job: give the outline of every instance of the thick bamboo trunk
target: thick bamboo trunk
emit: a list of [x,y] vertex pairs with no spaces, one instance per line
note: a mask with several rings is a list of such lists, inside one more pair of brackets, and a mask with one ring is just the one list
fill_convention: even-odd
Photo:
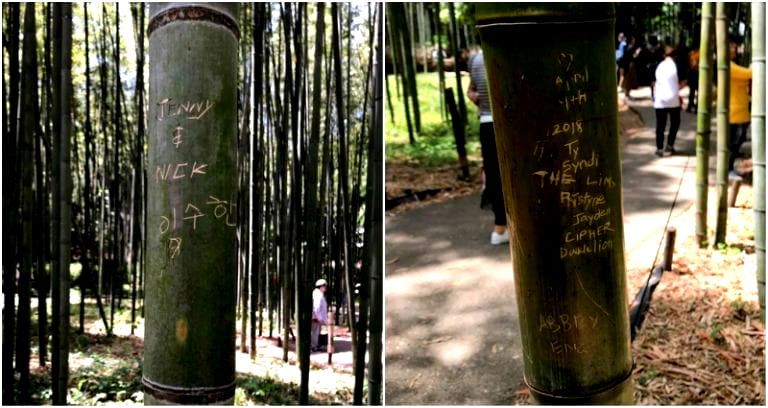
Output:
[[24,39],[23,44],[21,104],[21,124],[18,147],[21,182],[20,202],[21,206],[21,221],[19,228],[21,243],[19,250],[20,265],[18,279],[18,296],[19,300],[17,321],[18,331],[16,346],[16,369],[20,375],[18,387],[20,404],[30,404],[30,372],[29,367],[30,357],[31,307],[31,281],[35,249],[33,233],[34,209],[34,193],[33,188],[35,165],[33,157],[35,130],[39,121],[37,90],[37,52],[35,6],[33,2],[25,5],[24,22]]
[[[603,4],[491,5],[477,5],[477,20],[484,52],[502,180],[506,208],[510,225],[510,250],[512,255],[525,367],[525,380],[535,400],[545,404],[632,403],[631,359],[625,275],[620,162],[618,137],[616,79],[613,62],[614,14],[612,6]],[[585,163],[579,172],[569,165],[573,163]],[[520,43],[509,38],[527,38]]]
[[[262,182],[263,178],[265,155],[263,144],[263,110],[261,105],[263,73],[262,66],[267,62],[263,60],[264,30],[266,15],[264,4],[255,3],[253,13],[253,73],[254,77],[251,90],[254,102],[254,119],[253,152],[251,164],[253,190],[252,194],[255,202],[251,215],[253,221],[254,235],[252,242],[251,282],[250,329],[250,358],[256,358],[256,340],[257,336],[256,327],[258,323],[258,337],[262,335],[262,296],[263,286],[261,279],[264,269],[265,259],[262,246],[263,224],[264,189]],[[258,322],[255,314],[258,310]]]
[[114,155],[112,188],[110,198],[113,209],[114,222],[112,234],[113,238],[112,245],[113,250],[112,255],[113,267],[110,273],[110,326],[114,328],[114,317],[116,305],[116,297],[122,295],[123,247],[120,243],[120,232],[122,225],[122,220],[120,215],[122,210],[120,188],[121,179],[120,172],[120,152],[122,140],[122,113],[120,67],[120,43],[119,26],[120,20],[119,5],[115,5],[115,35],[114,62],[115,66],[114,77],[114,92],[113,96],[115,105],[113,120],[115,132],[113,142]]
[[714,245],[725,244],[727,229],[728,172],[730,134],[729,119],[729,100],[730,93],[728,35],[728,20],[725,3],[720,2],[716,3],[716,21],[715,25],[716,37],[717,67],[717,164],[716,174],[717,194],[717,213],[715,237]]
[[147,273],[145,354],[143,378],[146,403],[231,404],[234,396],[235,362],[235,302],[237,255],[235,230],[237,178],[236,169],[237,104],[238,4],[169,4],[153,3],[150,8],[149,37],[150,84],[149,107],[149,160]]
[[757,276],[759,301],[761,308],[761,320],[765,322],[765,237],[766,233],[765,216],[765,149],[765,89],[766,85],[765,48],[765,3],[759,2],[751,4],[752,32],[752,113],[751,122],[753,171],[754,175],[754,187],[755,240],[757,259]]
[[59,51],[55,56],[54,67],[60,67],[56,119],[59,123],[58,128],[57,159],[54,165],[57,169],[55,185],[59,193],[54,195],[54,202],[58,205],[54,231],[58,234],[56,256],[57,261],[54,267],[53,284],[54,312],[57,323],[54,327],[54,340],[52,350],[52,404],[57,405],[67,404],[68,382],[69,284],[69,269],[71,257],[71,221],[72,185],[70,170],[70,140],[72,132],[72,78],[71,74],[72,58],[72,5],[68,3],[55,5],[55,19],[59,20],[58,24],[59,30],[54,30],[61,39]]
[[377,49],[374,66],[373,118],[371,123],[368,159],[368,175],[367,185],[371,185],[366,194],[371,196],[366,205],[372,207],[370,224],[371,232],[367,244],[369,248],[369,270],[371,299],[370,306],[370,338],[368,384],[369,405],[382,405],[383,376],[382,369],[383,300],[383,283],[382,279],[383,249],[382,203],[383,199],[383,163],[381,162],[383,150],[383,116],[382,83],[383,69],[382,65],[383,51],[383,8],[380,2],[377,6],[378,23],[376,23],[378,32]]
[[[38,301],[38,339],[39,343],[38,352],[40,367],[46,367],[48,359],[48,323],[47,301],[50,284],[50,275],[45,266],[50,260],[50,242],[48,238],[50,233],[50,223],[48,222],[50,178],[49,168],[51,151],[49,142],[47,143],[45,163],[43,159],[43,143],[50,140],[50,113],[48,109],[50,97],[48,84],[50,76],[49,64],[44,63],[42,86],[42,97],[38,117],[43,129],[39,129],[35,139],[36,185],[37,191],[36,206],[35,233],[38,238],[36,289]],[[50,5],[45,5],[44,10],[44,38],[47,44],[49,37],[49,15]],[[44,47],[44,61],[49,61],[48,53],[49,47]],[[42,117],[45,111],[44,120]]]
[[144,173],[143,165],[144,151],[144,131],[145,127],[144,106],[144,77],[143,73],[144,67],[145,9],[146,5],[138,2],[135,17],[138,21],[138,37],[137,74],[137,89],[136,93],[138,122],[137,127],[138,128],[135,149],[134,163],[135,171],[133,189],[136,196],[133,200],[133,211],[132,220],[133,226],[131,258],[132,264],[132,273],[131,334],[133,334],[136,326],[136,317],[137,297],[139,288],[137,284],[137,277],[141,276],[136,272],[140,266],[143,272],[143,266],[139,262],[138,255],[144,238],[141,227],[143,216],[144,189],[143,185]]
[[[3,149],[3,232],[5,237],[3,241],[3,281],[2,285],[3,297],[2,367],[4,373],[13,373],[14,347],[15,338],[16,282],[16,224],[18,217],[16,197],[17,184],[13,177],[16,172],[15,161],[17,126],[18,81],[19,63],[18,55],[20,10],[20,4],[10,3],[9,8],[8,24],[5,33],[8,42],[9,68],[8,100],[9,110],[4,118],[3,128],[4,132]],[[2,380],[3,385],[2,396],[3,405],[14,403],[14,375],[3,375]],[[4,114],[6,104],[4,99]]]
[[699,85],[698,89],[696,151],[697,156],[696,175],[697,192],[696,197],[696,236],[700,246],[705,246],[707,239],[707,210],[710,142],[711,138],[711,119],[712,61],[712,39],[713,35],[712,14],[712,3],[702,3],[700,54],[699,61]]

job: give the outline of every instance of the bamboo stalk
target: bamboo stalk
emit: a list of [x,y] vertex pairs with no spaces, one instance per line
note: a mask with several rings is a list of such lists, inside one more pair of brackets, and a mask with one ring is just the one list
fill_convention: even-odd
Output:
[[751,5],[752,31],[752,124],[752,150],[754,186],[753,185],[755,222],[755,241],[757,257],[757,269],[758,295],[761,308],[761,320],[765,322],[765,235],[766,231],[765,220],[765,88],[766,84],[765,49],[765,3],[758,2]]
[[717,217],[715,237],[715,245],[724,244],[727,230],[728,169],[730,132],[728,120],[729,116],[729,95],[730,87],[728,49],[726,4],[719,1],[716,6],[716,21],[715,25],[716,33],[717,68],[717,163],[716,179],[717,187]]
[[[150,6],[149,39],[149,160],[152,180],[148,186],[148,230],[146,292],[147,303],[143,381],[147,404],[232,404],[235,390],[235,334],[237,251],[236,229],[237,161],[237,104],[238,6],[221,4],[194,5],[196,15],[211,18],[213,22],[190,19],[190,4],[180,3],[169,5],[154,3]],[[189,114],[181,115],[168,104],[186,104],[190,105]],[[170,168],[165,178],[154,169]],[[200,93],[188,93],[191,83]],[[161,25],[166,17],[175,23]],[[185,47],[176,47],[182,40]]]
[[696,166],[696,183],[697,187],[696,198],[696,236],[700,246],[706,246],[707,236],[707,212],[708,190],[709,157],[711,134],[711,114],[712,66],[712,38],[713,34],[712,17],[712,2],[702,4],[701,33],[699,63],[699,77],[696,146],[697,161]]
[[[612,5],[600,4],[565,5],[553,3],[530,6],[482,3],[476,7],[494,120],[494,128],[507,217],[511,226],[510,239],[524,358],[525,381],[537,402],[544,404],[626,404],[632,401],[632,363],[626,291],[621,189],[621,166],[618,135],[616,79],[613,61],[615,15]],[[582,211],[609,212],[604,221],[609,228],[601,238],[576,242],[574,236],[591,233],[570,221]],[[559,169],[562,162],[593,156],[597,174],[611,178],[596,186],[593,179],[598,175],[587,173],[564,178]],[[581,202],[573,197],[585,197],[591,203]],[[567,135],[549,136],[564,129]],[[509,41],[523,37],[526,41]]]

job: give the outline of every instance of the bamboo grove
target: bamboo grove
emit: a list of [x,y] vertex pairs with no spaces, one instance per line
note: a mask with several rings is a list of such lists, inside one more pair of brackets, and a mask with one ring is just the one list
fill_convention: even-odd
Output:
[[[147,225],[147,186],[156,173],[148,167],[147,118],[148,102],[146,76],[153,62],[147,58],[147,6],[141,3],[3,3],[3,83],[3,372],[17,375],[3,375],[3,404],[29,403],[31,337],[37,337],[39,366],[51,364],[53,404],[67,403],[69,333],[86,329],[86,306],[97,304],[99,329],[112,337],[117,319],[129,319],[132,334],[140,328],[145,315],[144,300],[146,243],[156,229]],[[352,332],[355,381],[354,404],[363,404],[365,381],[370,404],[381,404],[382,302],[382,98],[383,8],[382,4],[246,3],[239,6],[239,54],[236,212],[238,350],[256,357],[258,337],[282,338],[283,359],[289,361],[289,345],[296,343],[301,371],[300,404],[308,403],[310,326],[313,282],[321,277],[328,281],[327,299],[335,320]]]
[[[463,20],[459,22],[455,3],[387,3],[387,32],[388,40],[386,97],[391,121],[395,120],[390,92],[396,92],[398,96],[403,95],[403,105],[410,144],[415,143],[417,135],[422,131],[416,74],[420,71],[437,71],[439,76],[439,94],[436,98],[440,101],[441,113],[444,118],[448,117],[447,93],[455,93],[458,100],[458,111],[462,117],[456,119],[463,127],[466,122],[467,111],[464,99],[460,70],[466,68],[466,50],[471,46],[479,43],[472,21],[467,21],[473,13],[473,5],[469,3],[460,4]],[[446,69],[455,71],[456,92],[448,81]],[[390,79],[395,83],[390,90]],[[449,23],[444,22],[445,15]]]

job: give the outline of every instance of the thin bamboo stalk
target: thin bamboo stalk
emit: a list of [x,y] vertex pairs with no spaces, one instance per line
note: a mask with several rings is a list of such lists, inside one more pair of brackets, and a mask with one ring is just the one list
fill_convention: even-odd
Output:
[[752,135],[752,152],[754,179],[753,191],[754,195],[755,241],[757,260],[758,297],[761,308],[761,320],[765,321],[765,217],[765,85],[766,74],[765,59],[765,3],[759,2],[751,4],[752,32],[752,113],[751,117]]
[[712,38],[713,34],[712,17],[712,2],[702,4],[702,11],[701,34],[699,64],[699,84],[696,145],[697,160],[696,173],[697,177],[696,182],[697,186],[696,201],[696,236],[700,246],[705,246],[707,239],[707,208],[710,141],[711,137],[711,113],[712,55]]
[[727,230],[727,213],[729,144],[730,136],[728,119],[729,115],[729,71],[726,5],[719,1],[716,6],[716,23],[717,77],[718,82],[717,93],[717,169],[716,173],[717,193],[717,218],[715,238],[715,245],[724,244]]

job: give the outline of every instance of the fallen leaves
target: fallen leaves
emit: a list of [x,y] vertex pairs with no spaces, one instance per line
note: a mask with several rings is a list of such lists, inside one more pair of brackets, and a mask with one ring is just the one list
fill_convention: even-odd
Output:
[[[754,246],[752,203],[752,189],[743,185],[737,203],[738,207],[729,209],[727,245],[719,249],[699,248],[691,228],[683,228],[679,231],[672,273],[666,273],[655,296],[645,323],[632,347],[637,367],[635,374],[635,402],[642,405],[695,404],[722,405],[750,404],[765,405],[765,381],[764,326],[760,319],[754,272],[755,255],[746,249]],[[647,269],[628,264],[628,278],[630,289],[639,287],[647,275]]]

